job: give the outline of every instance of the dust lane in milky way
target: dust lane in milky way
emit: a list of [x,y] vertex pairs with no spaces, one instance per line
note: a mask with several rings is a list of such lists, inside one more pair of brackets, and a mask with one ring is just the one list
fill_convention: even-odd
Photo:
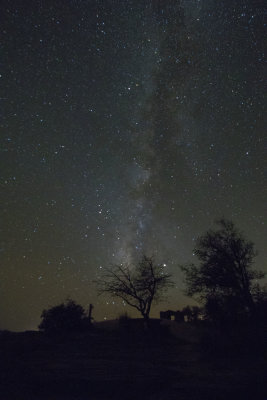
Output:
[[71,297],[84,305],[94,302],[96,319],[113,318],[125,310],[121,304],[97,297],[94,283],[104,266],[116,262],[133,262],[145,253],[166,264],[177,283],[167,302],[154,308],[155,317],[163,307],[177,309],[190,301],[182,295],[183,284],[179,264],[195,260],[192,254],[196,237],[210,228],[214,220],[223,216],[232,219],[248,238],[254,241],[259,251],[257,266],[267,271],[265,243],[266,239],[265,210],[266,186],[263,43],[264,27],[263,2],[202,0],[182,1],[171,0],[102,2],[96,1],[32,1],[24,5],[20,2],[4,0],[1,4],[2,65],[1,70],[1,158],[0,181],[1,188],[0,303],[0,328],[20,330],[36,328],[42,309]]

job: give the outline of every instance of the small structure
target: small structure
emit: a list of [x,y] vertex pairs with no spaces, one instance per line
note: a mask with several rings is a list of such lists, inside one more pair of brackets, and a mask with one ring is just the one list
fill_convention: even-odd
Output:
[[168,310],[166,311],[161,311],[160,314],[160,319],[175,320],[173,321],[180,322],[184,322],[184,313],[181,311],[177,310],[177,311]]
[[92,315],[92,311],[94,307],[93,308],[93,304],[91,304],[89,305],[88,316],[88,320],[90,324],[91,324],[91,323],[93,319]]

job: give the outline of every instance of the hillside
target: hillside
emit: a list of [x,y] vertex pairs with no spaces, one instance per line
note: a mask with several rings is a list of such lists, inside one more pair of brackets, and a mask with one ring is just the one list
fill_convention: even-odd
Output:
[[0,360],[1,392],[5,395],[0,399],[9,400],[41,400],[134,399],[163,400],[168,399],[191,400],[259,399],[266,400],[267,386],[265,382],[266,372],[266,352],[252,355],[244,351],[231,356],[229,349],[225,348],[225,354],[211,354],[212,343],[207,343],[210,337],[206,327],[198,327],[187,324],[178,324],[174,322],[167,322],[161,327],[158,320],[153,320],[150,332],[144,332],[141,320],[132,320],[123,324],[113,321],[97,323],[92,331],[72,334],[48,336],[37,332],[14,333],[2,332],[0,336]]

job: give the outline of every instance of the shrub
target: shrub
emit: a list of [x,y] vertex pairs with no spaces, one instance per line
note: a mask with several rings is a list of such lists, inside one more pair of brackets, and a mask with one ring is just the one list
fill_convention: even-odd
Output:
[[39,330],[47,332],[70,331],[79,330],[84,327],[85,317],[85,312],[82,306],[78,304],[72,300],[67,300],[66,302],[43,311],[41,315],[42,320],[39,326]]

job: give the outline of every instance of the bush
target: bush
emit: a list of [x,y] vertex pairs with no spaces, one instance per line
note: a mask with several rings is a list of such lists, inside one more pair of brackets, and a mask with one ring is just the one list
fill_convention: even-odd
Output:
[[67,300],[66,302],[43,311],[41,315],[42,320],[39,326],[39,330],[47,332],[56,332],[63,331],[68,332],[82,329],[85,325],[85,312],[82,306],[78,304],[72,300]]

